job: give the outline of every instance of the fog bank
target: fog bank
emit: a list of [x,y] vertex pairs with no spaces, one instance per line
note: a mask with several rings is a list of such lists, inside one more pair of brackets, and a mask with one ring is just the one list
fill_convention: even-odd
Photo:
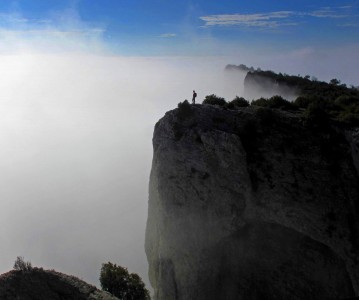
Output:
[[148,184],[152,155],[152,136],[154,124],[167,110],[175,108],[178,102],[191,98],[193,88],[198,92],[198,101],[202,101],[205,95],[215,93],[230,100],[242,92],[243,76],[229,78],[223,70],[225,64],[223,60],[176,58],[127,58],[111,56],[64,54],[55,55],[0,55],[0,165],[1,169],[0,194],[2,205],[0,212],[0,235],[1,241],[0,274],[12,268],[16,256],[22,255],[34,265],[53,269],[77,276],[97,286],[101,264],[109,261],[128,267],[130,272],[138,272],[147,283],[147,263],[144,251],[144,237],[147,214]]
[[[147,215],[148,183],[152,156],[152,134],[155,123],[169,110],[185,99],[191,100],[193,88],[198,93],[197,102],[201,102],[205,96],[213,93],[231,100],[237,95],[242,97],[244,73],[225,72],[224,67],[229,63],[237,64],[242,63],[281,71],[288,68],[288,74],[295,74],[304,68],[306,60],[314,62],[302,74],[308,73],[322,79],[336,77],[340,79],[347,61],[335,71],[319,68],[330,59],[328,55],[320,64],[315,65],[313,52],[292,54],[280,58],[275,56],[197,57],[147,58],[67,53],[47,54],[0,54],[0,168],[0,198],[2,202],[0,213],[0,274],[12,268],[16,256],[22,255],[34,265],[53,269],[77,276],[97,286],[101,264],[109,261],[128,267],[129,271],[139,273],[148,285],[147,263],[144,251],[144,238]],[[355,82],[358,75],[356,70],[347,75],[351,82]],[[333,58],[338,54],[328,53]]]

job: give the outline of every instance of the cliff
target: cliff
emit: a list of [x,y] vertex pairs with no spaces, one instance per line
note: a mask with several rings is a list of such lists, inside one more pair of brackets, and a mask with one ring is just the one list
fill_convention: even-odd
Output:
[[64,274],[51,270],[44,270],[40,268],[33,268],[28,271],[13,271],[0,275],[0,300],[12,300],[16,299],[27,300],[107,300],[116,300],[117,298],[106,292],[98,290],[95,286],[90,285],[83,281],[75,277]]
[[297,114],[271,109],[252,107],[231,110],[209,105],[184,106],[169,112],[156,124],[153,139],[154,150],[149,189],[149,205],[145,247],[148,259],[150,280],[155,292],[155,299],[172,300],[187,299],[284,299],[341,299],[359,294],[359,166],[358,162],[359,130],[340,129],[331,124],[325,128],[305,125]]
[[[302,87],[297,85],[296,83],[290,81],[287,77],[281,76],[271,71],[249,71],[246,76],[244,82],[244,97],[248,99],[254,99],[262,97],[268,98],[274,95],[279,95],[289,100],[293,100],[297,98],[302,92]],[[292,76],[297,79],[298,77]]]

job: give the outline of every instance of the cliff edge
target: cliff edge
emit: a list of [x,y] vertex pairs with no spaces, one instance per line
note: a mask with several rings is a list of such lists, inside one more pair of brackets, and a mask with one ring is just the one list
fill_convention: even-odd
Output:
[[196,299],[278,299],[339,299],[353,297],[359,293],[359,136],[358,131],[338,128],[333,125],[323,128],[308,126],[294,113],[271,109],[252,107],[231,110],[209,105],[191,105],[170,111],[156,124],[153,139],[154,152],[149,189],[149,206],[145,246],[148,259],[150,280],[155,292],[155,299],[163,300]]

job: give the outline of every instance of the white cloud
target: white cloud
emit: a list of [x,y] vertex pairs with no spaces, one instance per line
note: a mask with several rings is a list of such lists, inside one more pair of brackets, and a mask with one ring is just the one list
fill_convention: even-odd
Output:
[[177,34],[173,33],[166,33],[162,34],[158,37],[165,38],[172,38],[177,36]]
[[321,18],[343,18],[348,16],[349,15],[345,15],[340,12],[337,11],[332,8],[328,7],[324,7],[322,8],[308,13],[304,13],[303,15],[307,15],[312,17]]
[[265,28],[276,28],[286,26],[296,26],[300,24],[298,18],[310,17],[321,18],[329,18],[336,19],[348,17],[348,14],[343,14],[343,9],[347,9],[351,7],[344,6],[346,7],[333,8],[329,7],[323,7],[319,9],[308,12],[284,11],[271,12],[267,13],[243,14],[224,14],[203,16],[199,18],[206,23],[203,27],[224,26],[238,26],[258,28],[260,27]]
[[29,20],[25,18],[18,13],[0,13],[0,24],[3,25],[9,25],[14,26],[15,24],[19,25],[20,24],[24,24],[28,22]]
[[290,11],[280,11],[276,12],[261,14],[234,14],[212,15],[200,17],[200,19],[206,22],[205,25],[206,27],[211,26],[232,26],[236,25],[252,27],[277,27],[278,23],[277,19],[284,19],[288,17],[294,13]]
[[340,24],[337,26],[342,27],[350,27],[352,28],[359,27],[359,23],[343,23],[345,24]]
[[106,28],[98,24],[90,24],[83,21],[75,10],[71,9],[54,13],[46,18],[42,19],[30,19],[22,16],[21,13],[0,13],[0,52],[19,52],[40,51],[44,52],[63,51],[80,51],[84,50],[89,51],[105,51],[104,47],[103,38]]

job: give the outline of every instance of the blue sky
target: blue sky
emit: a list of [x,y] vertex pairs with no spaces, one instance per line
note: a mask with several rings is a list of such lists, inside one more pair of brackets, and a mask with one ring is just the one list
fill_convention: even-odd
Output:
[[312,1],[272,1],[264,0],[242,1],[224,0],[220,1],[206,0],[195,1],[191,0],[107,0],[18,0],[18,1],[0,1],[0,37],[4,44],[15,37],[28,41],[36,41],[44,46],[48,40],[49,45],[78,44],[85,48],[95,47],[98,41],[111,52],[132,56],[173,55],[227,55],[235,53],[238,47],[245,48],[249,51],[257,51],[270,49],[274,51],[286,51],[299,48],[312,47],[332,48],[339,46],[359,44],[359,0],[326,1],[322,0]]

